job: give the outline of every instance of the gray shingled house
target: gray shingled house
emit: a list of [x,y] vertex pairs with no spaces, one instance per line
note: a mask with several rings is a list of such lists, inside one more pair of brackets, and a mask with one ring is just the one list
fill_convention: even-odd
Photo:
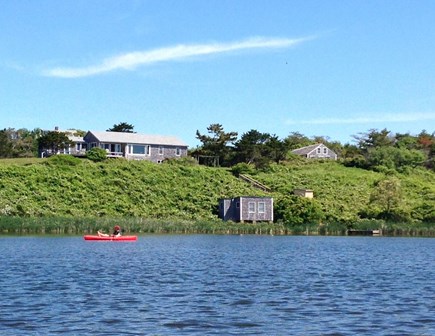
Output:
[[173,136],[151,135],[147,135],[135,133],[117,132],[108,132],[88,131],[83,138],[87,145],[88,150],[95,147],[106,149],[108,157],[123,157],[127,159],[140,160],[148,160],[153,162],[160,163],[165,159],[186,157],[188,147],[184,142]]
[[229,220],[237,222],[255,222],[264,221],[273,222],[273,197],[268,197],[239,196],[241,197],[219,199],[219,217],[225,221]]
[[329,159],[336,160],[337,158],[337,154],[323,144],[319,143],[320,144],[316,144],[292,150],[292,153],[310,159]]

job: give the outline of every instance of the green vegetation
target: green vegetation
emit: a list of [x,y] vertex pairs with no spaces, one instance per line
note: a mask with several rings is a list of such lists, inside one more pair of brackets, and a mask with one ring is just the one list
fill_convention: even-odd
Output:
[[[435,235],[435,173],[421,168],[415,168],[404,173],[387,174],[353,167],[346,167],[337,162],[299,160],[278,164],[272,164],[261,170],[248,165],[235,169],[234,174],[241,170],[272,189],[271,195],[275,201],[275,213],[276,223],[225,223],[217,219],[218,198],[246,195],[267,195],[237,178],[230,169],[200,166],[190,159],[175,160],[159,165],[144,161],[127,161],[123,159],[110,159],[100,162],[74,158],[66,155],[57,155],[46,159],[39,159],[21,164],[19,160],[0,160],[0,232],[35,233],[90,233],[100,229],[108,230],[116,223],[121,224],[127,232],[148,233],[263,233],[281,234],[298,233],[323,234],[344,234],[347,228],[364,229],[381,229],[392,234]],[[314,190],[315,198],[311,200],[292,195],[294,188],[306,188]]]
[[105,149],[96,147],[94,147],[86,152],[86,157],[90,160],[96,162],[104,161],[107,157],[107,153]]
[[[380,229],[390,233],[435,235],[435,134],[424,131],[417,135],[393,133],[385,129],[379,131],[373,129],[355,136],[355,145],[341,144],[319,136],[310,138],[294,131],[282,140],[275,135],[251,130],[238,137],[238,132],[226,132],[221,124],[211,124],[207,129],[207,134],[195,133],[202,145],[190,151],[191,158],[168,161],[161,165],[145,162],[107,159],[105,149],[94,148],[87,151],[87,157],[81,159],[64,155],[54,155],[47,159],[37,159],[36,156],[52,155],[73,144],[64,132],[5,128],[0,131],[0,189],[0,232],[51,232],[58,233],[93,232],[99,228],[107,229],[115,222],[121,222],[134,232],[272,233],[277,234],[297,233],[342,234],[348,229]],[[217,219],[218,199],[223,198],[250,195],[263,196],[263,192],[237,178],[241,174],[248,175],[270,188],[275,207],[275,223],[261,224],[245,224],[223,223]],[[293,149],[321,142],[338,154],[339,161],[306,160],[292,153]],[[314,199],[302,198],[293,194],[295,188],[313,189]],[[134,126],[123,121],[107,131],[133,132]],[[74,131],[76,135],[84,136],[82,131]]]
[[56,155],[38,163],[24,166],[14,165],[0,166],[0,215],[26,217],[66,216],[77,217],[132,217],[191,220],[216,218],[216,210],[217,200],[221,197],[250,194],[254,192],[250,186],[235,178],[231,173],[224,169],[204,167],[187,163],[171,163],[159,165],[143,161],[128,161],[121,159],[114,159],[101,162],[94,162],[65,155]]

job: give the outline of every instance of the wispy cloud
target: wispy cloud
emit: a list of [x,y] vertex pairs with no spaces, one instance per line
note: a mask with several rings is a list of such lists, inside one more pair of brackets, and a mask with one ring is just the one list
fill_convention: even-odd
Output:
[[333,124],[337,125],[344,124],[359,124],[378,123],[391,122],[389,123],[404,122],[411,122],[422,121],[435,120],[435,112],[429,112],[425,113],[407,113],[387,114],[376,116],[357,117],[351,118],[330,118],[303,120],[290,119],[286,121],[286,124],[291,125],[303,124],[324,125]]
[[25,67],[20,64],[16,62],[12,62],[8,61],[6,62],[2,62],[0,65],[2,67],[3,67],[14,70],[19,72],[23,72],[25,71]]
[[315,37],[308,37],[295,39],[281,38],[271,38],[257,37],[236,42],[224,43],[194,44],[184,44],[145,51],[133,52],[127,53],[104,59],[101,62],[94,65],[83,67],[60,67],[49,69],[44,72],[45,76],[53,77],[72,78],[84,77],[97,75],[117,70],[132,70],[142,65],[150,65],[155,63],[181,60],[186,58],[228,53],[236,51],[259,49],[267,49],[288,48],[314,38]]

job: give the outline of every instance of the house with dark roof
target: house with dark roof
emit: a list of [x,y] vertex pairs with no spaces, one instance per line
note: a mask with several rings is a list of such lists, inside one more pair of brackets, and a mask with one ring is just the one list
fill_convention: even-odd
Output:
[[322,143],[318,143],[320,144],[316,144],[292,150],[292,153],[309,159],[326,159],[337,160],[337,154]]
[[148,135],[135,133],[117,132],[110,132],[88,131],[83,138],[88,150],[97,147],[105,149],[107,153],[107,157],[120,157],[135,160],[148,160],[153,162],[160,163],[165,159],[186,157],[188,146],[182,141],[176,137],[172,136],[154,135]]

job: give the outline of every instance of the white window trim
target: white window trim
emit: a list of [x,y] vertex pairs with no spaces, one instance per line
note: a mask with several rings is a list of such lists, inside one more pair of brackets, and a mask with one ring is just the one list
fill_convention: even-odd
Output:
[[258,205],[258,213],[266,213],[266,202],[259,202]]
[[[150,156],[151,154],[151,145],[139,144],[129,144],[128,147],[128,153],[135,156]],[[133,146],[141,146],[146,147],[145,152],[146,153],[133,153]]]
[[256,203],[254,202],[248,202],[248,213],[256,213]]

